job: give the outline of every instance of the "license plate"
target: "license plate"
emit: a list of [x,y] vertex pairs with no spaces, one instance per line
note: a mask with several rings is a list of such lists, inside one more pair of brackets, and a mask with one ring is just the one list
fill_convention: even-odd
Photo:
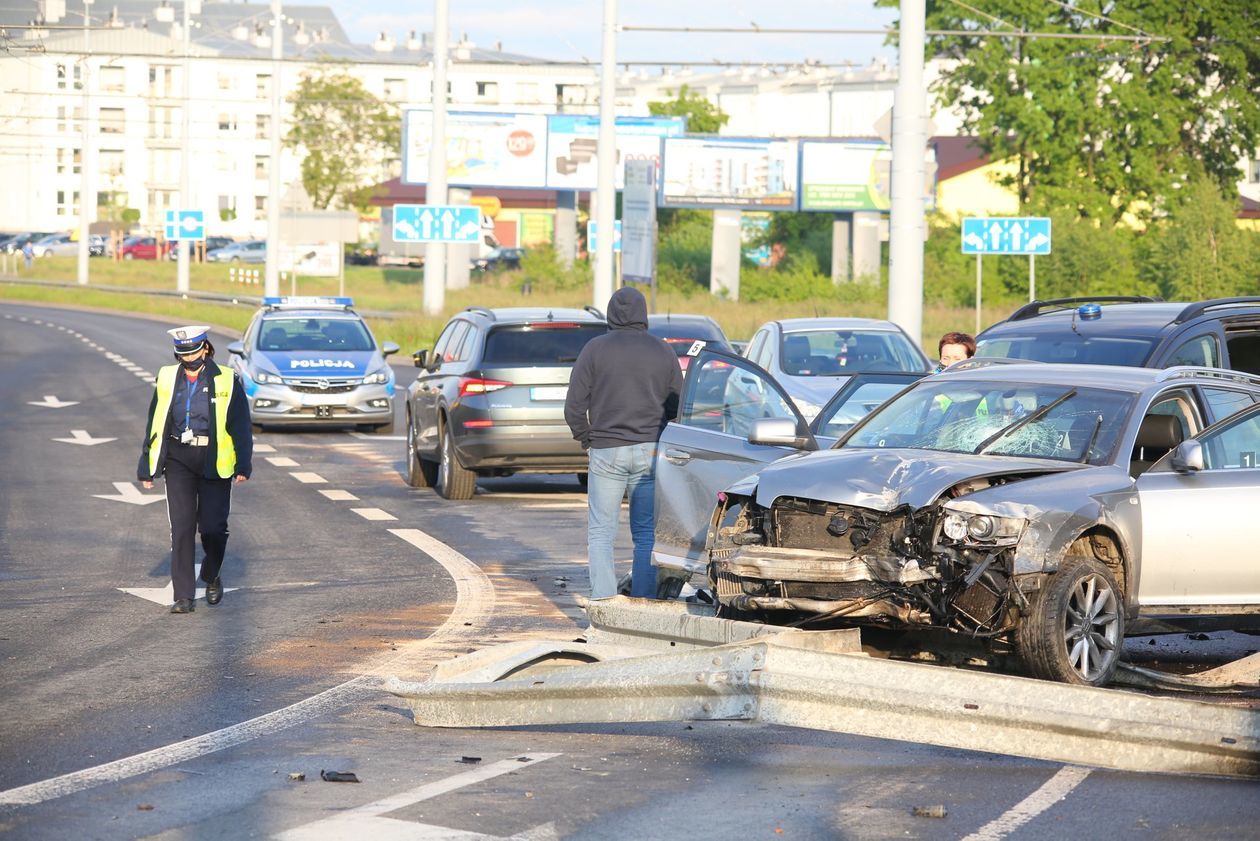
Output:
[[567,386],[542,386],[540,387],[531,387],[530,392],[532,400],[539,401],[562,401],[566,399],[567,395]]

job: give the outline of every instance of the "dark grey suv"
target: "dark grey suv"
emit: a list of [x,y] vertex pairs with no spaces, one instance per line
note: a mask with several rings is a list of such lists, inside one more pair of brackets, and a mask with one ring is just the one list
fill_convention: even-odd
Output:
[[573,364],[585,343],[607,331],[604,315],[596,309],[536,308],[487,309],[473,306],[450,319],[432,350],[417,350],[412,359],[421,372],[406,391],[407,483],[414,487],[432,487],[445,499],[471,499],[477,476],[507,476],[517,472],[574,473],[584,482],[588,458],[565,424],[563,409]]

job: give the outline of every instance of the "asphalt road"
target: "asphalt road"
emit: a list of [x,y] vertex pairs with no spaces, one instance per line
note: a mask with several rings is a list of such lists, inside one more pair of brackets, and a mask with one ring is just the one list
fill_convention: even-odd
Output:
[[[585,500],[572,477],[520,477],[485,481],[471,501],[452,503],[404,485],[401,440],[319,431],[260,433],[254,478],[234,491],[224,603],[177,617],[153,600],[168,583],[169,539],[164,503],[136,504],[106,497],[142,493],[133,479],[153,372],[170,359],[164,323],[122,316],[0,303],[0,578],[0,834],[16,838],[426,838],[951,838],[1169,837],[1256,838],[1260,787],[1248,782],[1093,771],[1022,759],[768,726],[718,722],[453,730],[418,729],[398,701],[373,684],[383,674],[421,680],[434,662],[484,644],[538,636],[572,638],[585,623],[574,597],[584,592]],[[320,770],[354,771],[360,784],[324,783]],[[945,817],[916,817],[914,808],[940,805]],[[84,437],[110,440],[90,445],[53,440]]]

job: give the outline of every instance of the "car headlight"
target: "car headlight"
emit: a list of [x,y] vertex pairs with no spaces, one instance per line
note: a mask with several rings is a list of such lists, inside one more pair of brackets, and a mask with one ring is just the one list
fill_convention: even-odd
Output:
[[366,375],[362,380],[363,384],[384,384],[388,382],[390,373],[387,367]]
[[973,514],[958,512],[949,512],[943,519],[941,527],[943,535],[951,541],[970,543],[982,543],[988,545],[1014,545],[1018,540],[1027,521],[1022,518],[1013,518],[984,514]]
[[283,380],[280,376],[259,370],[254,376],[255,381],[262,384],[282,384]]

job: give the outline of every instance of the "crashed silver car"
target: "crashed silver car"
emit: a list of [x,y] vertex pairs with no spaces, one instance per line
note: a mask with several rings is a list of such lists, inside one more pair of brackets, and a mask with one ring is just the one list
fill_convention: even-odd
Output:
[[1104,685],[1115,671],[1127,623],[1210,619],[1216,627],[1255,626],[1260,610],[1260,567],[1250,556],[1252,510],[1260,494],[1260,379],[1229,371],[1199,368],[1145,369],[1099,366],[964,363],[941,375],[920,379],[858,422],[825,450],[775,379],[745,360],[706,351],[692,365],[678,419],[663,432],[657,460],[657,563],[664,581],[704,566],[722,614],[811,627],[840,623],[874,624],[905,629],[942,629],[986,641],[996,653],[1016,653],[1034,676],[1074,683]]

